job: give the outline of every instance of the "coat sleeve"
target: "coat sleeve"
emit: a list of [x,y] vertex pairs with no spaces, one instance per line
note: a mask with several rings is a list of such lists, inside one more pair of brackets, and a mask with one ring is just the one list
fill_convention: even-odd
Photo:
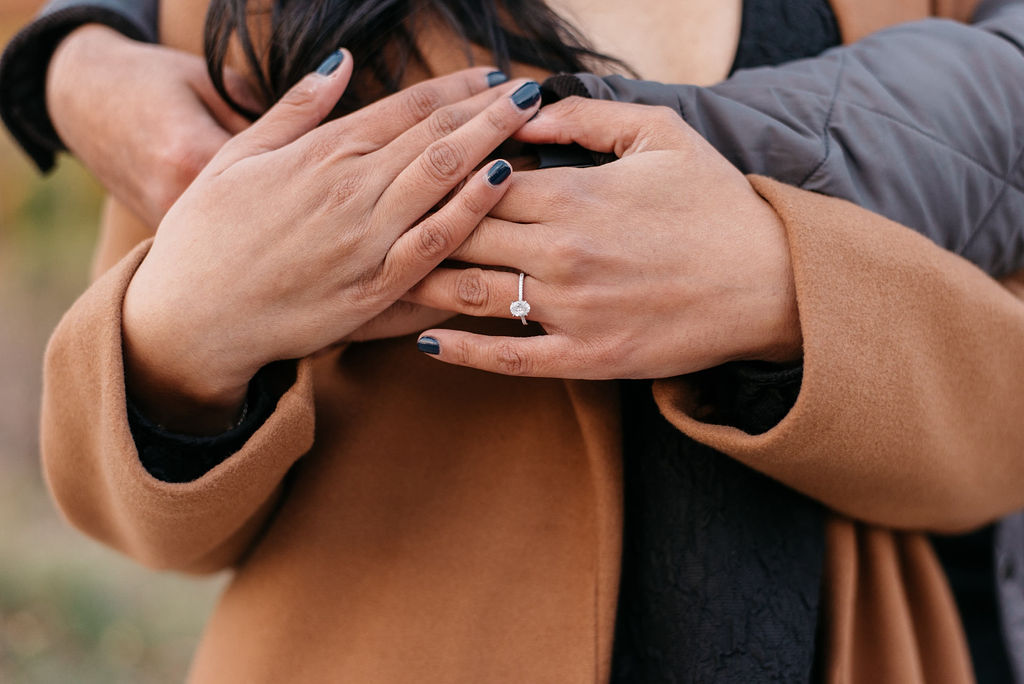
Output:
[[884,526],[954,532],[983,524],[1024,506],[1024,295],[1024,271],[1000,284],[964,259],[941,248],[907,228],[848,203],[755,176],[750,181],[782,218],[790,245],[804,344],[803,380],[795,404],[778,424],[758,436],[711,422],[696,384],[686,377],[656,381],[655,398],[664,416],[684,433],[848,515]]
[[127,285],[151,245],[147,240],[91,286],[63,317],[51,339],[45,356],[41,435],[42,459],[46,480],[63,515],[80,530],[151,567],[197,572],[212,571],[231,565],[250,545],[273,508],[287,470],[311,447],[313,440],[313,405],[310,361],[299,362],[294,382],[283,394],[268,419],[235,455],[192,482],[174,484],[157,480],[143,468],[128,425],[121,339],[121,308]]
[[909,227],[998,277],[1024,267],[1024,118],[1024,1],[983,2],[973,26],[938,18],[909,23],[875,33],[860,42],[830,50],[819,57],[739,72],[721,84],[705,87],[639,82],[617,77],[578,76],[593,97],[670,106],[744,173],[765,175],[797,187],[848,200]]
[[104,24],[135,40],[155,42],[157,37],[158,0],[50,0],[35,19],[13,38],[0,58],[0,116],[12,135],[41,171],[46,172],[53,168],[56,153],[66,150],[48,116],[45,98],[45,81],[50,59],[61,41],[73,30],[88,23]]

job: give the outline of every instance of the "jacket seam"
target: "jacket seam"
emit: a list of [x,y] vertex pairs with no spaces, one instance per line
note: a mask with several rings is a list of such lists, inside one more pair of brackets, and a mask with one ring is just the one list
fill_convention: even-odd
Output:
[[1009,176],[1015,172],[1024,160],[1024,145],[1021,145],[1018,149],[1013,162],[1002,179],[1003,184],[991,202],[988,208],[982,216],[973,227],[961,247],[956,250],[957,254],[961,255],[969,248],[973,241],[980,232],[981,227],[987,222],[992,214],[1002,201],[1009,189],[1012,189],[1024,194],[1024,190],[1020,189],[1009,180]]
[[1001,172],[991,169],[982,162],[964,151],[951,145],[935,135],[913,124],[900,119],[888,113],[854,102],[843,99],[835,99],[831,103],[826,119],[826,129],[822,135],[825,139],[826,155],[813,168],[800,183],[801,188],[818,172],[830,156],[831,146],[828,141],[833,137],[827,130],[831,123],[836,105],[863,110],[909,130],[925,138],[930,142],[953,154],[986,174],[999,180],[1018,192],[1024,193],[1024,186],[1020,186],[1010,181],[1008,177],[1023,159],[1017,157],[1006,174]]
[[835,80],[828,110],[825,117],[822,128],[822,134],[824,147],[823,151],[823,155],[819,162],[813,167],[799,183],[798,187],[803,188],[808,181],[822,168],[829,158],[831,153],[831,136],[829,130],[836,105],[839,99],[839,91],[846,68],[847,60],[845,53],[840,58],[840,65]]

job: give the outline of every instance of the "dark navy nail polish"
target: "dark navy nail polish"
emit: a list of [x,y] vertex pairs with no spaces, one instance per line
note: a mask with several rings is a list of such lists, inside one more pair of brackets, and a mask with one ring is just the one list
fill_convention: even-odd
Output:
[[334,52],[325,59],[316,70],[316,73],[322,76],[329,76],[334,73],[343,62],[344,60],[344,53],[340,50]]
[[538,102],[541,97],[540,85],[534,81],[530,81],[520,87],[510,96],[514,104],[519,108],[524,110],[529,108]]
[[433,355],[438,355],[440,352],[440,344],[435,338],[429,337],[421,337],[417,342],[417,347],[419,351]]
[[503,160],[498,160],[489,169],[486,176],[487,182],[492,186],[498,186],[508,179],[512,172],[512,168],[509,163]]
[[498,69],[487,74],[486,76],[488,87],[493,87],[499,85],[508,81],[508,76],[503,72]]

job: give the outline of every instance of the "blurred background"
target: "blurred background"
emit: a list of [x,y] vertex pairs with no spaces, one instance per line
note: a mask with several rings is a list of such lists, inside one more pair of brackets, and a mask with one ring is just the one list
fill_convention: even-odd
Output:
[[[72,530],[61,519],[47,495],[40,472],[37,433],[42,354],[48,336],[62,314],[86,286],[102,190],[74,160],[64,158],[55,174],[43,179],[0,126],[0,498],[0,683],[158,683],[182,681],[203,623],[223,578],[200,579],[157,573],[139,567]],[[29,20],[42,0],[0,0],[0,45],[5,45],[19,27]]]

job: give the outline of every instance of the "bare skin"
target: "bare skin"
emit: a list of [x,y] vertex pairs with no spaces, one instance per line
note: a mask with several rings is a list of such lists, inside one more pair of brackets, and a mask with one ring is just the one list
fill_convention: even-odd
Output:
[[692,0],[685,2],[666,2],[662,0],[634,0],[628,3],[617,0],[550,0],[549,5],[569,20],[591,39],[598,50],[624,60],[644,79],[672,83],[712,84],[724,79],[728,74],[734,58],[740,30],[742,2],[735,0]]
[[772,208],[756,194],[743,175],[669,109],[571,98],[546,108],[516,134],[519,139],[539,144],[576,142],[589,149],[616,154],[620,160],[599,168],[539,170],[517,174],[508,192],[453,257],[482,268],[435,270],[408,293],[404,299],[438,309],[476,316],[509,318],[509,300],[517,291],[517,274],[487,267],[504,266],[528,273],[524,294],[532,307],[528,318],[542,325],[547,334],[528,337],[483,336],[456,329],[431,329],[422,334],[439,343],[439,360],[509,375],[588,379],[673,377],[740,359],[787,361],[801,357],[801,336],[788,248],[782,224]]
[[[165,212],[225,141],[248,125],[221,102],[206,76],[201,54],[202,21],[208,0],[179,0],[161,4],[161,44],[170,50],[135,43],[102,26],[85,26],[63,40],[51,61],[47,95],[51,117],[60,136],[124,207],[112,207],[102,229],[108,248],[96,262],[100,273],[124,253],[112,247],[126,246],[154,230]],[[740,27],[741,0],[693,0],[683,3],[646,0],[630,3],[601,0],[553,0],[552,7],[577,24],[598,48],[630,64],[642,78],[677,83],[711,84],[725,77],[732,62]],[[431,74],[448,73],[469,66],[461,50],[445,35],[423,39]],[[511,75],[538,79],[545,75],[543,71],[519,64]],[[245,101],[244,80],[231,77],[232,90]],[[475,56],[479,65],[490,61],[486,53],[478,50]],[[427,76],[413,71],[409,76],[409,85]],[[148,121],[144,131],[137,122]],[[146,142],[134,139],[144,133]]]
[[[465,246],[458,247],[484,215],[465,211],[453,234],[461,235],[433,263],[451,254],[470,262],[529,270],[534,284],[550,283],[549,296],[539,287],[540,307],[535,317],[553,334],[513,351],[504,339],[470,338],[456,331],[431,331],[442,343],[441,360],[502,372],[567,377],[662,377],[696,370],[736,358],[785,359],[799,357],[800,335],[784,233],[776,216],[732,167],[672,114],[673,122],[657,108],[611,106],[560,110],[558,115],[540,118],[521,132],[530,142],[581,142],[594,149],[612,149],[625,159],[600,170],[542,172],[563,193],[529,193],[538,184],[514,179],[506,185],[523,194],[530,216],[500,208]],[[455,274],[441,270],[406,294],[431,269],[410,271],[390,284],[369,308],[337,313],[342,321],[323,326],[302,325],[304,309],[319,321],[323,313],[300,291],[241,288],[244,298],[235,304],[204,296],[196,289],[228,274],[232,285],[215,291],[233,291],[237,279],[263,272],[253,288],[278,266],[258,267],[258,249],[237,274],[212,245],[197,250],[195,243],[225,226],[258,223],[268,212],[244,216],[250,207],[234,206],[250,189],[207,170],[165,220],[152,251],[133,282],[125,302],[124,336],[129,389],[150,415],[163,424],[190,432],[214,432],[232,422],[255,370],[272,360],[305,356],[341,338],[364,339],[415,332],[459,313],[505,317],[509,314],[468,302],[450,285]],[[636,240],[621,240],[671,217],[676,231],[652,231],[641,241],[668,265],[686,263],[707,236],[705,223],[718,212],[721,225],[750,228],[717,233],[719,258],[733,261],[732,248],[751,251],[754,268],[724,269],[720,261],[706,260],[707,274],[725,276],[708,281],[665,278],[655,288],[666,305],[654,313],[635,305],[636,297],[650,296],[646,271],[634,264]],[[715,15],[708,4],[694,3],[688,9],[712,14],[729,50],[705,53],[688,72],[682,60],[665,58],[666,78],[710,82],[729,71],[738,28],[738,2]],[[505,240],[492,228],[499,223],[529,223],[557,234],[563,245],[588,246],[565,263],[581,267],[544,275],[543,256],[550,253],[551,240]],[[461,51],[444,48],[450,42],[426,35],[424,51],[432,69],[443,73],[466,64]],[[587,320],[582,300],[599,307],[622,328],[612,331],[574,324]],[[659,58],[636,32],[632,44],[645,47],[631,55],[616,54],[644,69]],[[593,222],[566,220],[571,216],[591,216],[596,212],[610,220],[604,243],[595,238]],[[294,269],[308,269],[308,249],[284,250],[275,250]],[[169,41],[186,47],[188,33],[180,21],[163,23]],[[644,201],[637,205],[602,189],[635,187]],[[510,275],[476,269],[489,291]],[[279,188],[267,188],[252,197],[252,207],[268,196],[299,197],[302,189],[275,195]],[[679,206],[682,185],[692,194],[693,206]],[[474,141],[481,150],[491,150],[501,138]],[[588,133],[569,115],[590,115]],[[667,332],[640,340],[639,332],[653,327]],[[602,285],[616,296],[586,298]],[[330,263],[347,263],[358,255],[336,255]],[[684,174],[675,183],[662,181],[672,171]],[[318,182],[314,176],[303,187],[315,193]],[[200,268],[202,273],[183,273],[182,264]],[[256,338],[267,342],[266,347],[239,342]],[[127,212],[110,211],[107,216],[124,220]],[[273,319],[272,311],[289,311],[287,318]],[[508,138],[525,120],[503,131]],[[311,234],[303,245],[323,243]],[[545,75],[535,69],[520,69],[537,77]],[[617,16],[608,4],[603,18]],[[614,269],[586,268],[599,262]],[[355,214],[340,223],[360,223]],[[372,135],[373,123],[358,135]],[[375,272],[371,257],[365,275]]]
[[[336,121],[317,127],[339,98],[351,77],[352,62],[350,56],[333,75],[310,74],[251,127],[225,145],[166,215],[124,298],[122,330],[128,390],[151,418],[172,429],[200,432],[221,432],[239,412],[252,375],[273,360],[305,357],[344,337],[392,305],[463,242],[509,186],[507,173],[494,183],[477,172],[441,210],[422,218],[491,151],[537,112],[539,87],[521,80],[488,89],[485,68],[460,72],[416,86]],[[518,106],[509,95],[519,87],[532,88],[538,97]]]

